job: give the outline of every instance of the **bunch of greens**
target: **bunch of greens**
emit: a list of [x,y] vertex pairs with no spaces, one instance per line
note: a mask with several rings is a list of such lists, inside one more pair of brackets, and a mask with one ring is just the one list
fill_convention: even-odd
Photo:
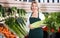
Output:
[[51,12],[53,13],[49,13],[45,20],[45,24],[47,24],[47,25],[49,29],[49,30],[54,29],[54,32],[57,32],[59,27],[60,27],[60,12]]

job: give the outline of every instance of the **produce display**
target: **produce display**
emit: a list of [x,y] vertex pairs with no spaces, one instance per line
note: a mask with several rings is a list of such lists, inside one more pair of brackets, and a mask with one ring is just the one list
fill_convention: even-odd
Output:
[[0,33],[4,34],[5,38],[16,38],[16,35],[12,32],[6,27],[2,24],[0,24]]

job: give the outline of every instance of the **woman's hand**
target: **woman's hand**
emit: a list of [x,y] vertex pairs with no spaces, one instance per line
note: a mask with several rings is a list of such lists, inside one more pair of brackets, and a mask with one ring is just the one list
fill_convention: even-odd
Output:
[[46,26],[45,26],[41,28],[45,31],[48,31],[48,27]]
[[45,26],[41,27],[43,28],[47,27]]
[[34,28],[30,23],[29,27],[30,29],[34,29]]

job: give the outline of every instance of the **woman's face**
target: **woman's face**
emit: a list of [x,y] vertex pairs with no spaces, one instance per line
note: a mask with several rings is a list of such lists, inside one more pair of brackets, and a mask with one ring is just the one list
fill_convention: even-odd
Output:
[[34,12],[38,11],[38,5],[35,3],[33,3],[31,7],[31,10]]

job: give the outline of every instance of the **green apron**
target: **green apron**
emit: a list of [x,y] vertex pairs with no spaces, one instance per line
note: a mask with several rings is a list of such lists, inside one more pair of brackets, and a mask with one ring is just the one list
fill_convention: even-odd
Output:
[[[29,38],[43,38],[43,30],[41,28],[40,26],[40,28],[30,29],[29,34]],[[38,18],[30,17],[29,22],[30,20],[30,24],[32,24],[32,23],[42,20],[39,18],[39,14],[38,13]]]

